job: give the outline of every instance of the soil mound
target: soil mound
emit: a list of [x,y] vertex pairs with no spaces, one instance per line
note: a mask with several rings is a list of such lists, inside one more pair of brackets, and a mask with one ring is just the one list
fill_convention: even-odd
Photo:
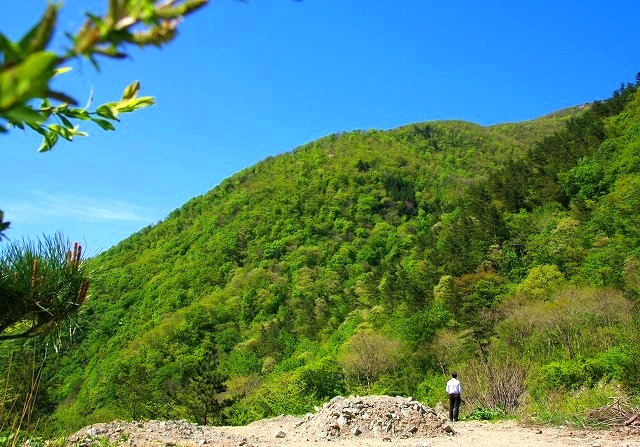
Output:
[[444,432],[446,428],[445,421],[438,416],[434,410],[411,398],[383,396],[352,397],[346,398],[339,396],[326,403],[313,414],[309,414],[302,419],[297,428],[303,431],[311,437],[316,437],[320,439],[327,439],[361,437],[371,437],[384,439],[432,436]]

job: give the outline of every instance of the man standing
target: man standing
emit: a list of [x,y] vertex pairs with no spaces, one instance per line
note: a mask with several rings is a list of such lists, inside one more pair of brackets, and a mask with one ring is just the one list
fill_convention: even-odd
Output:
[[460,403],[461,403],[462,384],[458,381],[456,372],[452,372],[451,375],[452,378],[447,382],[446,386],[446,390],[449,395],[450,406],[449,407],[449,421],[458,421]]

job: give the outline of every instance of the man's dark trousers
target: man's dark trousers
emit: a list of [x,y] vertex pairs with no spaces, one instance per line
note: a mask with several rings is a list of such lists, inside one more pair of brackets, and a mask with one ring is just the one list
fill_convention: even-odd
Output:
[[449,394],[450,401],[449,410],[449,421],[458,421],[459,413],[459,409],[461,401],[461,396],[458,392],[454,394]]

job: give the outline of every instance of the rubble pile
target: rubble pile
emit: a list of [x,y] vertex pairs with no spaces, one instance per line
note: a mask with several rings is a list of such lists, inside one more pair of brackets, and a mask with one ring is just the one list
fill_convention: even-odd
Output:
[[211,434],[206,432],[206,428],[183,420],[161,421],[152,420],[141,422],[126,422],[117,420],[109,423],[100,423],[91,425],[80,430],[68,439],[69,444],[80,447],[86,447],[96,445],[104,445],[104,441],[108,441],[109,445],[124,445],[131,446],[148,445],[154,443],[162,443],[166,445],[180,444],[203,445],[211,441]]
[[330,440],[340,438],[365,437],[372,437],[385,439],[432,436],[447,431],[445,421],[437,415],[435,411],[425,406],[412,398],[382,396],[352,397],[346,398],[339,396],[326,403],[313,414],[309,414],[298,423],[298,430],[304,430],[311,437]]

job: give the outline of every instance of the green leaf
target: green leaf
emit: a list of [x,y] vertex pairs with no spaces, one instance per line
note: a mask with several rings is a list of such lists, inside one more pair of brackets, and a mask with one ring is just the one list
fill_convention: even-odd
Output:
[[155,104],[154,98],[150,96],[144,96],[146,97],[134,98],[123,101],[120,101],[116,106],[118,111],[124,113],[131,112],[138,109],[150,106]]
[[46,52],[39,52],[28,56],[23,62],[9,68],[0,72],[0,113],[16,104],[22,103],[34,98],[43,97],[48,88],[49,81],[53,75],[57,57],[54,53]]
[[75,136],[88,136],[88,133],[83,131],[79,131],[79,130],[78,126],[76,126],[69,130]]
[[57,68],[54,72],[54,76],[55,76],[66,73],[72,70],[72,68],[67,66],[68,67],[63,67]]
[[100,16],[90,13],[87,12],[86,15],[89,20],[96,26],[96,28],[104,27],[105,23]]
[[59,6],[53,3],[49,3],[41,20],[20,40],[19,45],[24,54],[29,54],[43,50],[49,43],[54,31]]
[[0,53],[4,53],[4,65],[11,65],[22,60],[23,58],[23,53],[19,45],[8,39],[4,34],[0,33]]
[[134,82],[130,84],[125,88],[122,96],[122,100],[128,100],[136,97],[137,94],[140,89],[140,85],[139,81],[134,81]]
[[46,152],[52,149],[55,144],[57,143],[58,139],[58,135],[56,132],[52,131],[47,133],[46,133],[43,141],[39,148],[38,147],[38,152]]
[[100,55],[115,59],[123,59],[127,57],[127,54],[118,50],[115,46],[111,46],[109,47],[96,47],[92,50],[94,54]]
[[56,116],[60,119],[64,126],[68,128],[68,129],[72,129],[74,126],[69,119],[68,119],[63,115],[60,113],[56,113]]
[[63,115],[68,117],[73,118],[79,119],[85,121],[91,119],[90,115],[88,111],[84,109],[64,109],[59,112],[60,115]]
[[115,126],[109,121],[101,119],[96,118],[92,118],[92,121],[99,125],[102,129],[107,130],[113,131],[115,130]]
[[16,121],[11,121],[11,124],[18,128],[22,130],[24,130],[25,126],[24,122]]
[[46,127],[36,124],[26,123],[27,125],[28,126],[38,133],[46,137],[47,133]]
[[100,67],[96,58],[91,54],[87,54],[86,56],[89,60],[92,65],[96,71],[100,71]]
[[114,103],[107,103],[109,104],[104,104],[100,106],[96,109],[96,113],[101,117],[113,120],[118,120],[119,111],[116,107]]
[[73,137],[73,134],[66,127],[55,124],[52,124],[48,126],[50,130],[69,141],[72,141]]

